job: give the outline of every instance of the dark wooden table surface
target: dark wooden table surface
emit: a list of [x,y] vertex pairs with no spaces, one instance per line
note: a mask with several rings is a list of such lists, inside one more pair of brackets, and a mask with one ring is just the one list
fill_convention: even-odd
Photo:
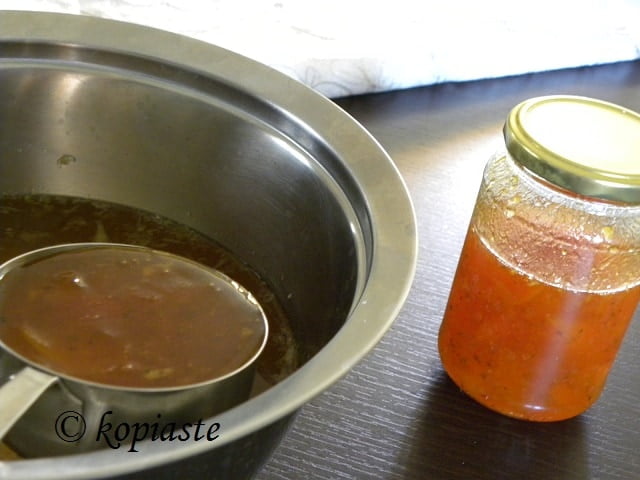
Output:
[[640,62],[635,62],[459,84],[445,84],[403,91],[341,99],[337,101],[377,138],[393,159],[407,182],[417,215],[420,247],[416,279],[403,311],[381,342],[350,374],[301,410],[290,432],[257,478],[261,480],[336,479],[640,479],[640,312],[636,315],[600,401],[584,415],[564,422],[540,424],[512,420],[484,409],[462,394],[444,374],[437,352],[437,333],[485,161],[502,144],[501,127],[510,108],[525,98],[548,94],[577,94],[603,99],[640,111]]

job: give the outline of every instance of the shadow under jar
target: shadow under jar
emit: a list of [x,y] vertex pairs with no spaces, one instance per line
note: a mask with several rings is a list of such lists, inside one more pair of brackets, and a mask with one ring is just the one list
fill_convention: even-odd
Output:
[[637,161],[640,150],[640,116],[615,105],[583,97],[555,96],[527,100],[510,111],[504,130],[507,151],[497,155],[487,164],[439,335],[439,352],[446,371],[462,390],[487,407],[509,416],[534,421],[554,421],[573,417],[587,410],[599,397],[640,297],[640,168]]

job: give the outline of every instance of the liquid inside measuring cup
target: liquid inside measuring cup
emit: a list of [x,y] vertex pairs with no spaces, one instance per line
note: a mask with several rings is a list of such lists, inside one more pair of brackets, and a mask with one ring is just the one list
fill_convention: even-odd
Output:
[[26,264],[7,272],[0,283],[0,338],[7,347],[31,362],[65,376],[111,386],[137,388],[161,388],[185,386],[209,381],[232,373],[251,361],[263,346],[267,329],[261,308],[238,286],[191,261],[148,249],[109,246],[59,252]]

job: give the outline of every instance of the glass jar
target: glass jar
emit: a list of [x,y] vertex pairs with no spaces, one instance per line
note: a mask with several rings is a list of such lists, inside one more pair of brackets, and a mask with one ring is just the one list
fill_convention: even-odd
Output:
[[468,230],[439,335],[439,352],[446,371],[459,387],[478,402],[505,415],[533,421],[556,421],[576,416],[590,407],[598,398],[640,298],[640,116],[621,107],[584,97],[552,96],[527,100],[511,110],[504,127],[506,150],[492,158],[486,166],[472,219]]

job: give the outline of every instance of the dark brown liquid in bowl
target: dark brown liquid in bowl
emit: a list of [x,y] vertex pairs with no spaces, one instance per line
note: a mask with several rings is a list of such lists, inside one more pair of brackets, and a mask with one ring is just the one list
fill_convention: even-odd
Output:
[[112,246],[56,253],[7,272],[0,283],[0,337],[7,346],[25,358],[59,373],[88,381],[115,386],[139,388],[175,387],[203,382],[228,375],[241,368],[258,353],[266,333],[262,313],[256,303],[249,301],[244,293],[224,279],[190,261],[152,251]]
[[75,197],[40,194],[6,194],[0,197],[0,262],[4,262],[17,255],[36,249],[56,244],[93,241],[135,244],[169,252],[188,258],[221,271],[249,290],[258,301],[267,315],[269,326],[268,342],[256,363],[260,389],[276,383],[294,372],[299,365],[297,346],[286,315],[277,297],[266,280],[256,273],[248,264],[211,238],[185,225],[154,213],[114,203]]

